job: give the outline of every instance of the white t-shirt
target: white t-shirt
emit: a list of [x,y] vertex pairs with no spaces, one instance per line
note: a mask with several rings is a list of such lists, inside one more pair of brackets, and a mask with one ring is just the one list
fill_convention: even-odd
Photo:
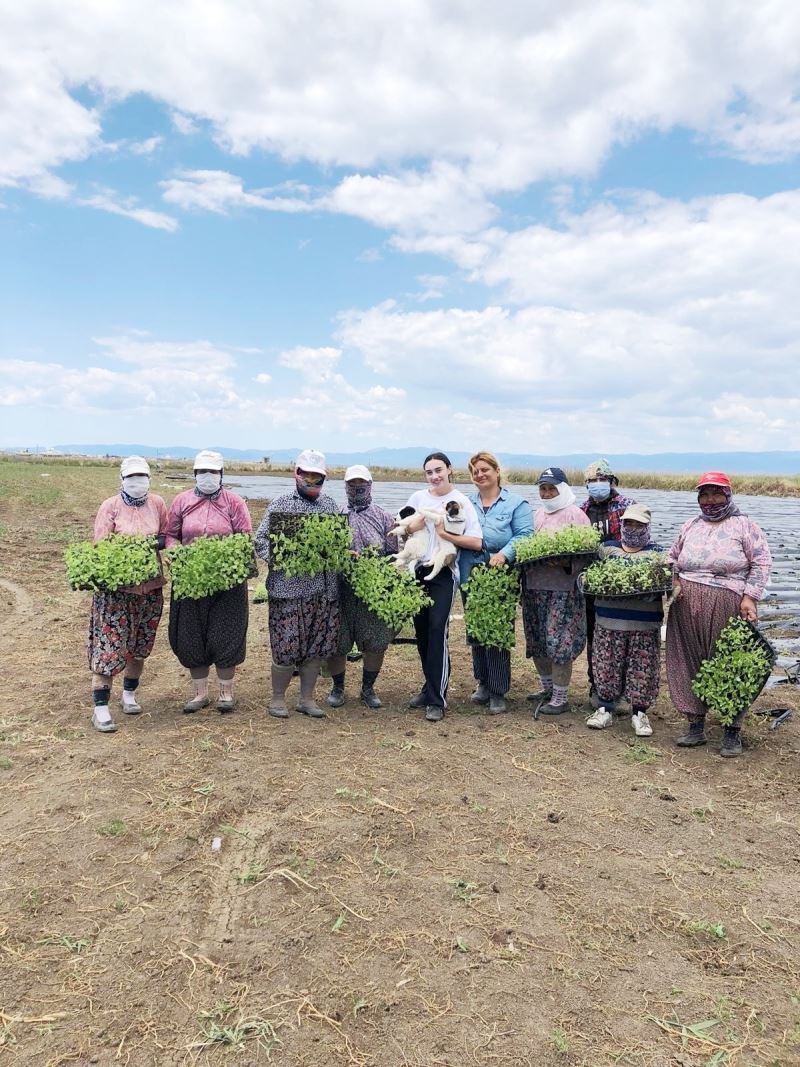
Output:
[[[466,521],[465,527],[460,535],[475,537],[482,539],[482,529],[473,505],[469,499],[462,493],[454,488],[444,496],[436,496],[426,489],[414,492],[406,503],[417,511],[422,508],[442,510],[449,501],[454,500],[461,504]],[[433,555],[436,543],[435,525],[433,520],[426,519],[426,527],[428,531],[429,539],[428,544],[424,558],[421,562],[425,564],[429,563]],[[458,548],[456,554],[456,560],[450,569],[457,570]]]

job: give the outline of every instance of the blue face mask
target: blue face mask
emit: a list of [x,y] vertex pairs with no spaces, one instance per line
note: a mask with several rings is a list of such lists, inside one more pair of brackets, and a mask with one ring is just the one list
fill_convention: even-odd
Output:
[[597,501],[603,501],[609,498],[611,493],[611,483],[602,481],[593,481],[587,483],[586,488],[592,500]]

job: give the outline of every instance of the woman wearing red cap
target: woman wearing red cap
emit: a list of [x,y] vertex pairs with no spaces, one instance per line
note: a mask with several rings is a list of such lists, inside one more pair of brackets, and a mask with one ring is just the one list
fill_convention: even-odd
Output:
[[[692,692],[691,683],[703,660],[710,657],[718,637],[731,616],[739,615],[747,621],[757,622],[759,603],[770,575],[771,557],[765,536],[759,526],[741,513],[733,501],[730,479],[722,472],[707,472],[700,477],[697,487],[700,515],[684,524],[668,555],[676,574],[673,590],[673,602],[668,617],[666,648],[666,667],[671,697],[676,708],[688,717],[689,730],[675,742],[683,748],[706,744],[704,727],[707,708]],[[744,710],[731,726],[726,727],[720,754],[728,758],[741,754],[740,725]]]

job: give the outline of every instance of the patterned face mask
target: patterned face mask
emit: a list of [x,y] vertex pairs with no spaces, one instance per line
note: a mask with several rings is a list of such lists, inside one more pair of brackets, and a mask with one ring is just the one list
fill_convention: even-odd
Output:
[[308,475],[304,474],[296,473],[295,480],[297,490],[301,497],[308,500],[316,500],[320,496],[323,486],[325,480],[324,476],[313,474]]
[[369,506],[371,502],[372,485],[355,485],[349,482],[345,482],[345,488],[348,505],[355,510],[362,510]]
[[722,486],[722,491],[726,498],[725,503],[714,503],[703,501],[698,493],[698,502],[702,516],[705,520],[713,522],[721,521],[731,515],[738,514],[738,510],[732,499],[732,491]]
[[642,527],[634,526],[632,523],[623,521],[621,528],[621,538],[622,544],[626,547],[636,549],[643,549],[650,542],[651,536],[651,528],[650,523]]

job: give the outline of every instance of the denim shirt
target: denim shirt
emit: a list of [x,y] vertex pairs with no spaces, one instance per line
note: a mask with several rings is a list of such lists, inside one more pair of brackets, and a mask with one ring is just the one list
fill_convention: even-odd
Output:
[[480,500],[480,495],[477,490],[467,496],[473,505],[482,529],[483,542],[482,551],[462,550],[459,555],[460,582],[463,586],[474,566],[488,561],[489,556],[501,551],[509,563],[513,563],[516,555],[515,543],[533,532],[533,519],[531,505],[519,495],[511,492],[505,487],[501,487],[498,499],[485,512]]

